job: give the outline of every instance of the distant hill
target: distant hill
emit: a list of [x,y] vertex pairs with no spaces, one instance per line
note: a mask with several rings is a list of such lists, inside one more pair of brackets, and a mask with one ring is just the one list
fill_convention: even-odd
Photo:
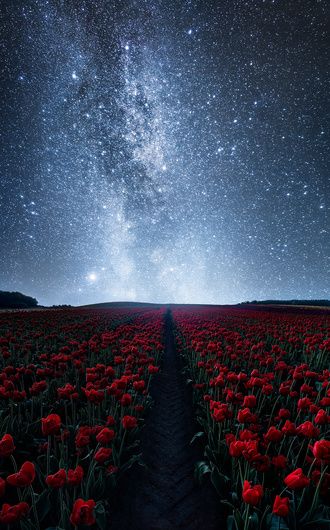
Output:
[[144,302],[139,302],[121,301],[115,302],[117,301],[113,302],[106,302],[94,304],[90,304],[82,306],[78,306],[80,307],[93,308],[98,308],[129,307],[148,307],[152,308],[152,307],[156,308],[161,306],[165,304],[160,304]]
[[38,306],[38,301],[34,298],[23,294],[19,292],[12,292],[0,291],[0,309],[20,309],[33,308]]
[[249,304],[258,305],[280,305],[305,306],[330,307],[330,300],[323,299],[319,300],[273,300],[255,301],[257,300],[251,301],[243,302],[237,305],[251,305]]

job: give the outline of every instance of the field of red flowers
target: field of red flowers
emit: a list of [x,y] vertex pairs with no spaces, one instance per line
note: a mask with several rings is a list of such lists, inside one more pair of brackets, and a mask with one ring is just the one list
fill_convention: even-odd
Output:
[[136,451],[135,442],[148,400],[148,387],[153,374],[157,373],[162,348],[163,311],[128,308],[116,310],[59,310],[7,313],[0,314],[0,460],[0,493],[2,504],[0,515],[0,526],[4,528],[38,529],[45,528],[81,528],[96,525],[99,529],[107,528],[106,509],[111,490],[115,487],[117,471],[123,471],[139,457]]
[[233,309],[190,309],[178,308],[173,311],[177,345],[186,362],[188,376],[193,386],[198,419],[202,429],[195,437],[206,437],[205,459],[196,465],[196,477],[200,480],[207,474],[210,478],[228,512],[227,527],[233,530],[262,529],[307,529],[330,528],[330,438],[329,319],[325,316],[309,312],[305,314]]
[[[156,379],[167,354],[164,341],[166,308],[124,307],[108,309],[68,309],[0,313],[0,495],[1,499],[0,528],[27,530],[101,529],[109,528],[109,506],[119,480],[141,460],[139,442],[144,421],[152,402],[150,395],[150,380]],[[267,311],[226,308],[172,306],[172,316],[176,353],[182,357],[185,376],[193,390],[194,409],[200,428],[190,443],[203,445],[204,459],[195,463],[195,478],[197,482],[211,481],[223,506],[226,523],[222,518],[217,527],[232,530],[321,530],[330,528],[330,425],[329,323],[327,313]],[[162,384],[166,393],[171,382],[164,377]],[[174,377],[173,363],[168,378]],[[166,494],[159,488],[159,496]]]

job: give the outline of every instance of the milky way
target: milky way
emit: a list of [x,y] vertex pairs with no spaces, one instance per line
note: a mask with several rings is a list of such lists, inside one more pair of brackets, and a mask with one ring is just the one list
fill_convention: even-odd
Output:
[[329,240],[327,229],[328,160],[327,93],[326,1],[318,0],[181,1],[167,0],[88,0],[4,2],[3,10],[2,73],[1,179],[0,290],[21,290],[45,304],[69,303],[76,304],[116,300],[167,302],[230,303],[250,299],[277,298],[329,298]]

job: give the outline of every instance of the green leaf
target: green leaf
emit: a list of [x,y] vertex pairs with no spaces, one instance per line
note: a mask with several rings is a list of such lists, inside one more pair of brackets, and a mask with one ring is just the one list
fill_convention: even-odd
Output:
[[193,436],[193,437],[190,442],[190,445],[194,443],[195,440],[204,436],[206,434],[202,431],[198,432]]
[[209,465],[204,461],[200,461],[196,463],[195,467],[194,476],[196,480],[200,483],[201,483],[203,478],[206,474],[211,473],[211,469]]
[[267,515],[267,528],[269,528],[269,530],[289,530],[289,528],[284,518],[278,516],[274,514],[271,513]]
[[138,453],[140,454],[135,455],[131,458],[124,464],[121,466],[120,471],[123,472],[127,471],[129,469],[136,463],[142,466],[144,466],[144,465],[141,459],[142,455],[142,453]]
[[207,445],[204,450],[204,454],[210,462],[213,462],[215,459],[215,455],[213,451],[211,449],[209,445]]
[[237,502],[238,504],[238,496],[236,492],[231,492],[232,501],[236,504]]
[[243,518],[242,517],[239,511],[240,510],[235,509],[234,512],[234,517],[236,524],[237,529],[243,528],[244,524]]
[[223,496],[226,491],[227,491],[230,481],[229,477],[219,472],[218,468],[214,467],[212,470],[211,475],[211,481],[218,493],[218,494]]
[[325,526],[328,530],[330,527],[330,519],[318,519],[316,520],[310,521],[302,525],[301,528],[307,528],[312,525],[313,525],[314,528],[319,528],[320,524],[321,526]]
[[235,520],[233,515],[231,515],[227,517],[227,530],[235,530],[236,526]]
[[35,525],[31,523],[25,519],[24,521],[24,519],[20,521],[20,526],[21,530],[35,530]]
[[259,523],[259,519],[257,514],[258,513],[254,512],[249,516],[249,528],[252,530],[258,530]]
[[228,506],[232,509],[234,510],[235,508],[233,504],[226,500],[220,500],[220,503],[226,506]]
[[50,495],[49,490],[44,490],[41,494],[37,496],[36,503],[36,508],[38,515],[39,522],[40,521],[42,521],[50,511],[52,507],[49,496]]
[[103,504],[100,502],[98,502],[94,510],[97,525],[99,529],[104,530],[107,526],[105,509]]
[[105,482],[103,477],[103,473],[104,472],[100,471],[97,478],[94,482],[92,486],[91,493],[92,498],[98,499],[102,497],[104,493],[105,487]]

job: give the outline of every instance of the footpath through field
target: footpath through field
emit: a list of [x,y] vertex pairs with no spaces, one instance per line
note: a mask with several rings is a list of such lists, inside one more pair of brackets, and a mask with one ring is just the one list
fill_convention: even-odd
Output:
[[193,414],[191,393],[181,373],[181,361],[175,349],[172,316],[169,308],[165,317],[165,351],[161,373],[154,379],[151,393],[154,400],[154,404],[147,418],[142,438],[142,449],[145,468],[135,467],[120,486],[118,493],[118,503],[112,518],[111,530],[174,530],[178,529],[197,530],[214,530],[220,527],[216,524],[217,514],[217,502],[215,493],[210,485],[199,486],[193,481],[194,463],[202,456],[190,443],[191,439],[196,431]]

